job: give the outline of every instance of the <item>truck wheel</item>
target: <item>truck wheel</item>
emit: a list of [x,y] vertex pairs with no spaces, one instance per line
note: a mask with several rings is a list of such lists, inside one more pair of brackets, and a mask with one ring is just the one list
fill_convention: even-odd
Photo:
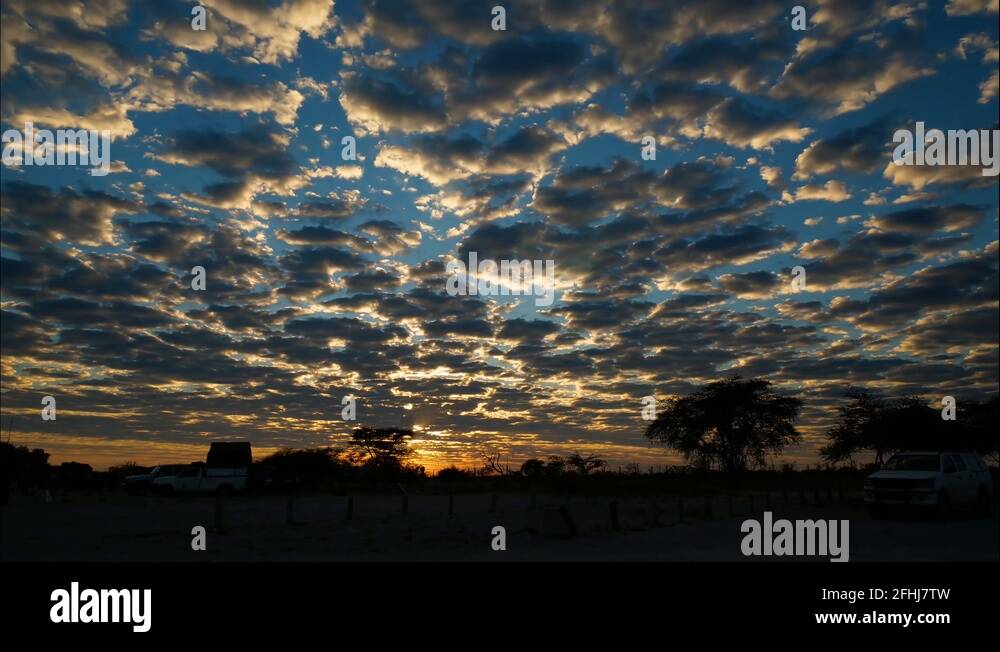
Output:
[[231,496],[233,492],[233,486],[228,484],[224,484],[219,487],[217,491],[218,495],[225,497]]

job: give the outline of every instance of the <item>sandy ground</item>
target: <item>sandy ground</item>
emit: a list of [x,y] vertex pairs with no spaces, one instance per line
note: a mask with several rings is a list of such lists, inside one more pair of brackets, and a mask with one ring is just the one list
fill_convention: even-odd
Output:
[[[7,561],[358,561],[373,560],[562,561],[749,561],[740,551],[742,521],[749,516],[761,520],[766,499],[762,496],[733,498],[717,497],[712,500],[685,498],[682,507],[676,498],[629,497],[616,499],[619,529],[613,530],[609,498],[537,496],[533,510],[529,495],[499,495],[493,513],[491,495],[456,495],[453,515],[448,514],[449,497],[410,495],[405,515],[401,496],[361,495],[354,497],[352,520],[346,520],[348,497],[319,495],[296,496],[288,523],[288,498],[277,496],[236,496],[223,501],[221,528],[216,527],[216,498],[151,498],[116,495],[93,497],[58,497],[51,503],[23,500],[0,509],[0,559]],[[786,503],[776,495],[770,507],[776,518],[846,519],[850,520],[850,561],[959,561],[999,559],[997,518],[956,515],[942,521],[923,518],[874,520],[861,507],[857,496],[801,504],[795,496]],[[191,529],[203,525],[207,531],[206,551],[191,550]],[[498,524],[507,530],[507,550],[494,552],[492,530]],[[570,514],[577,534],[569,538],[563,508]],[[796,558],[815,562],[815,557]]]

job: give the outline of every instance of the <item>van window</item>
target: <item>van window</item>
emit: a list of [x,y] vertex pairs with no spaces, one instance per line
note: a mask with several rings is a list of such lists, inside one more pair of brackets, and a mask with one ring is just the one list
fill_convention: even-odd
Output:
[[953,460],[953,456],[943,456],[943,469],[944,473],[956,473],[956,467]]
[[957,470],[960,471],[966,471],[966,466],[961,456],[957,455],[950,455],[953,461]]

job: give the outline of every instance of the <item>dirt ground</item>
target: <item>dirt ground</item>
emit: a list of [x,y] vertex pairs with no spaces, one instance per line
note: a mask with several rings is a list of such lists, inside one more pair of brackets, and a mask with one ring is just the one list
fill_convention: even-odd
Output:
[[[494,498],[489,494],[456,495],[449,515],[449,496],[410,495],[406,500],[397,495],[357,495],[348,521],[348,496],[296,495],[290,509],[287,496],[234,496],[220,503],[215,497],[153,498],[112,494],[99,496],[57,496],[51,501],[22,499],[0,509],[0,559],[7,561],[369,561],[384,560],[533,561],[757,561],[742,555],[740,525],[748,517],[760,519],[768,504],[776,519],[848,519],[850,523],[850,561],[996,561],[998,557],[998,524],[995,512],[990,518],[962,514],[943,519],[916,518],[874,520],[860,506],[860,497],[718,496],[712,499],[631,497],[624,498],[503,495]],[[206,528],[206,551],[192,551],[192,527]],[[494,526],[506,529],[506,551],[493,551]],[[816,557],[782,558],[815,561]]]

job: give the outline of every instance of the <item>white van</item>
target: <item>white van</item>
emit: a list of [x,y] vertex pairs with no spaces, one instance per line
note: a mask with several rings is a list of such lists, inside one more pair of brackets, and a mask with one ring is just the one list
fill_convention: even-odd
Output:
[[874,516],[882,515],[894,508],[912,507],[931,509],[946,513],[957,507],[974,507],[988,514],[993,498],[993,481],[987,466],[979,454],[971,451],[905,451],[893,455],[880,470],[868,476],[864,484],[864,502]]

